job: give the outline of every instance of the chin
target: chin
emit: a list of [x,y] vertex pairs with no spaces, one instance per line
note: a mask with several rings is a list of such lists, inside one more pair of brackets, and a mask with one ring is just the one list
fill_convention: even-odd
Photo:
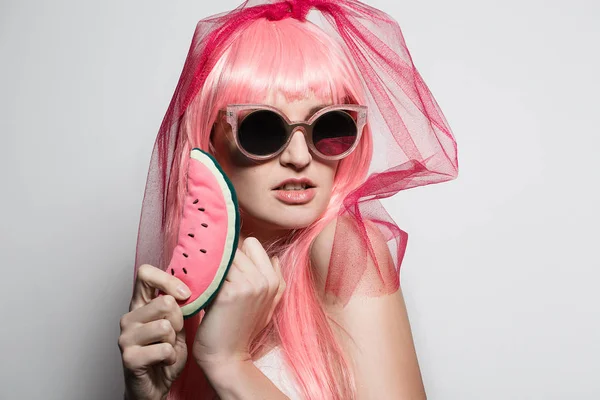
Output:
[[282,227],[289,229],[293,229],[304,228],[315,222],[325,211],[327,207],[328,201],[324,201],[325,199],[318,195],[313,200],[305,204],[297,205],[290,205],[273,199],[274,203],[266,211],[272,220]]
[[271,218],[271,223],[281,228],[286,229],[297,229],[304,228],[308,226],[315,221],[316,221],[319,215],[315,213],[297,213],[291,212],[285,215],[273,216]]
[[317,220],[325,210],[325,207],[322,207],[318,204],[312,204],[296,205],[292,206],[279,203],[280,204],[270,204],[266,207],[260,207],[260,209],[246,208],[246,214],[256,221],[261,221],[263,225],[269,226],[276,229],[284,229],[284,230],[305,228]]
[[318,191],[313,199],[306,203],[302,204],[291,204],[276,198],[270,190],[266,197],[263,192],[243,193],[238,196],[240,203],[240,207],[243,211],[246,221],[246,225],[252,229],[282,230],[299,229],[306,228],[320,218],[326,210],[330,199],[323,191]]

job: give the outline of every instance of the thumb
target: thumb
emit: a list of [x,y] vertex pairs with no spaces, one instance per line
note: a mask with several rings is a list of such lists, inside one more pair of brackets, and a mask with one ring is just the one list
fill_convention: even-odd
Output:
[[279,285],[276,298],[278,300],[279,296],[280,297],[284,290],[286,286],[286,282],[285,282],[281,268],[279,257],[275,256],[271,259],[271,260],[275,271],[279,279]]
[[271,263],[274,269],[277,274],[277,276],[281,279],[283,278],[282,275],[280,264],[280,261],[278,256],[275,256],[271,257]]
[[271,260],[274,268],[276,272],[279,279],[279,284],[277,292],[274,298],[270,308],[267,321],[270,321],[274,313],[274,312],[282,297],[285,289],[286,288],[286,284],[282,274],[279,258],[275,256]]

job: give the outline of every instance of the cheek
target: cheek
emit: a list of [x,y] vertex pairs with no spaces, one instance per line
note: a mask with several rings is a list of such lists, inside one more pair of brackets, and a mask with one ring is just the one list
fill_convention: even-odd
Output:
[[329,189],[331,189],[333,185],[335,178],[337,170],[337,167],[339,162],[334,162],[336,163],[322,165],[321,177],[322,176],[323,176],[324,184],[326,184]]
[[320,169],[318,173],[319,178],[318,185],[322,188],[323,192],[323,196],[321,197],[321,201],[318,208],[326,207],[332,197],[332,193],[335,179],[336,171],[336,165],[330,166],[323,165]]
[[244,167],[234,164],[230,164],[229,169],[225,171],[232,183],[235,189],[241,204],[260,204],[264,203],[264,199],[259,199],[264,196],[268,193],[269,187],[269,172],[265,165],[254,165],[250,167]]
[[238,168],[232,167],[230,164],[229,170],[225,171],[228,177],[232,183],[234,187],[239,201],[244,202],[248,198],[253,196],[253,184],[251,174],[248,174],[248,172]]
[[256,183],[252,173],[251,168],[240,167],[229,155],[223,155],[222,153],[215,157],[232,184],[235,190],[238,200],[242,204],[251,204],[255,201],[257,190]]

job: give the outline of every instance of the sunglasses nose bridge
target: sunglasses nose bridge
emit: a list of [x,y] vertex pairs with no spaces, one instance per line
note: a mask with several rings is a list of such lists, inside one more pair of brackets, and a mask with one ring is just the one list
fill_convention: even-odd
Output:
[[311,148],[310,143],[311,139],[310,135],[311,131],[311,126],[304,122],[297,122],[289,125],[289,133],[287,142],[285,147],[287,148],[291,143],[297,131],[300,131],[304,137],[305,145],[309,150]]
[[[310,126],[303,122],[297,122],[289,124],[287,141],[280,151],[284,152],[289,151],[290,146],[294,140],[294,137],[297,131],[300,131],[304,138],[304,146],[309,154],[311,150],[309,132]],[[294,146],[298,146],[297,142]]]
[[305,122],[296,122],[294,123],[289,124],[289,139],[291,140],[296,131],[300,130],[305,137],[305,138],[308,144],[310,129],[311,131],[311,126]]
[[304,125],[306,124],[300,123],[292,123],[288,125],[288,130],[287,145],[289,145],[293,138],[296,132],[299,131],[304,135],[306,141],[307,140],[308,142],[308,138],[307,131],[308,133],[307,126]]

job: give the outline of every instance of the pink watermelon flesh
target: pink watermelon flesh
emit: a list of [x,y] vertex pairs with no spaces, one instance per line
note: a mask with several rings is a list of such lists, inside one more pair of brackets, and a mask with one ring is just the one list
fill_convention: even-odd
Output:
[[213,157],[198,149],[193,149],[190,156],[187,183],[187,193],[184,201],[182,218],[180,224],[177,243],[170,262],[167,271],[182,281],[190,288],[192,295],[184,302],[178,302],[185,318],[190,317],[205,307],[218,291],[232,262],[237,246],[239,235],[239,215],[236,196],[233,187]]

